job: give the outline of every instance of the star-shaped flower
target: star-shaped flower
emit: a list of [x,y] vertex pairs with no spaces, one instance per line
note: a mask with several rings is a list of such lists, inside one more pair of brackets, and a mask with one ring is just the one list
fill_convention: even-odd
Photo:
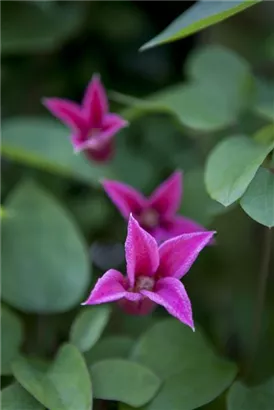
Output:
[[98,75],[94,75],[91,80],[87,88],[81,106],[68,100],[57,98],[45,98],[43,102],[50,112],[71,129],[71,141],[75,152],[85,151],[86,155],[90,158],[96,161],[108,161],[112,156],[114,147],[113,144],[113,137],[118,131],[128,125],[127,121],[120,116],[109,112],[108,101],[105,90]]
[[141,227],[131,214],[128,224],[128,232],[125,247],[125,251],[127,266],[127,277],[123,276],[119,271],[112,269],[108,270],[98,281],[84,305],[93,305],[117,301],[129,314],[148,314],[158,304],[164,307],[169,313],[194,330],[191,303],[184,287],[180,280],[189,270],[201,251],[212,238],[214,232],[196,232],[175,237],[158,246],[154,238]]
[[118,181],[104,180],[102,183],[105,190],[112,201],[117,207],[124,218],[128,219],[131,212],[143,228],[153,236],[159,242],[166,240],[184,233],[200,232],[206,229],[191,219],[176,214],[180,206],[182,195],[182,172],[176,171],[154,191],[150,197],[146,198],[139,192],[132,187]]

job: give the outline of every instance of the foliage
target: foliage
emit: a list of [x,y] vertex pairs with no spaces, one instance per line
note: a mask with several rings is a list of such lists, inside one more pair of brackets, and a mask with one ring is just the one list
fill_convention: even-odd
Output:
[[[274,326],[273,305],[273,280],[262,282],[273,269],[274,248],[269,239],[274,225],[274,118],[273,3],[258,1],[203,1],[194,2],[158,2],[156,15],[154,2],[102,2],[52,1],[2,2],[2,142],[1,146],[2,302],[1,374],[3,410],[131,410],[135,408],[142,410],[270,410],[274,408],[273,385],[274,366],[273,359]],[[179,214],[217,232],[215,243],[205,249],[184,279],[184,284],[191,300],[196,332],[171,317],[160,307],[148,316],[128,316],[117,305],[81,306],[96,282],[108,269],[126,270],[123,246],[126,236],[126,223],[104,192],[101,184],[104,179],[116,180],[133,187],[147,196],[176,170],[183,171],[183,195]],[[41,101],[45,97],[55,96],[80,102],[93,73],[99,73],[109,96],[110,110],[128,120],[130,125],[115,136],[115,155],[105,164],[90,160],[84,153],[74,154],[69,138],[70,130],[47,112]]]

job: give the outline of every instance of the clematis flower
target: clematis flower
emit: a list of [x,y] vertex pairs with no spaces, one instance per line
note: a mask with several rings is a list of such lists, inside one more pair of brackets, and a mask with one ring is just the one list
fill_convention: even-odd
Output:
[[125,246],[125,251],[127,266],[127,277],[123,276],[119,271],[112,269],[108,270],[98,281],[88,298],[82,305],[93,305],[117,301],[127,313],[140,315],[150,313],[157,304],[163,306],[169,313],[194,330],[191,303],[184,286],[180,280],[189,270],[201,251],[211,239],[215,232],[198,232],[186,234],[170,239],[158,247],[157,241],[141,227],[131,214],[128,225],[128,231]]
[[180,206],[182,194],[182,172],[176,171],[154,191],[150,197],[146,198],[139,192],[133,188],[123,183],[117,181],[105,180],[101,181],[106,192],[112,201],[117,207],[124,218],[127,220],[131,212],[143,228],[153,236],[159,242],[166,240],[184,233],[200,232],[206,229],[191,219],[176,214]]
[[106,161],[110,159],[113,153],[113,137],[118,131],[128,125],[127,121],[120,116],[109,111],[107,96],[104,88],[98,75],[94,75],[91,80],[87,88],[81,105],[65,99],[55,98],[45,98],[43,102],[50,112],[71,129],[71,141],[75,152],[85,151],[87,157],[96,161]]

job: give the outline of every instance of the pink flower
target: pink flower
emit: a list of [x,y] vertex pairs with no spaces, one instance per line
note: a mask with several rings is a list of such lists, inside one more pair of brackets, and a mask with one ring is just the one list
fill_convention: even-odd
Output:
[[214,232],[196,232],[175,237],[158,246],[154,238],[141,227],[131,214],[130,214],[125,250],[127,266],[127,278],[118,271],[113,269],[108,270],[97,282],[90,295],[83,305],[92,305],[117,301],[129,314],[147,314],[158,304],[162,306],[171,314],[194,330],[194,325],[192,315],[191,303],[184,287],[180,280],[188,271],[198,256],[200,252],[212,238]]
[[85,150],[87,157],[97,161],[105,161],[110,159],[113,153],[113,137],[119,130],[128,125],[127,121],[118,115],[109,112],[108,102],[106,93],[98,75],[94,75],[87,88],[83,99],[82,106],[68,100],[56,98],[45,98],[43,102],[50,112],[59,119],[67,126],[71,129],[71,140],[75,152],[79,152]]
[[182,172],[175,172],[155,190],[149,198],[145,198],[142,194],[131,187],[120,182],[107,180],[103,180],[103,187],[110,198],[117,207],[126,220],[131,212],[143,228],[153,236],[159,242],[166,240],[184,233],[200,232],[206,229],[192,220],[176,214],[180,206],[182,194]]

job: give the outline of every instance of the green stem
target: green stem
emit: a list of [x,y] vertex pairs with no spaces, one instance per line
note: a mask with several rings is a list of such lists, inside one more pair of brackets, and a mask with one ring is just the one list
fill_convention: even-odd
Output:
[[247,375],[249,375],[254,363],[260,339],[263,312],[265,303],[265,298],[267,285],[267,281],[269,272],[269,268],[271,256],[271,240],[272,230],[268,228],[265,228],[264,235],[263,246],[263,250],[260,270],[259,273],[259,280],[257,292],[257,299],[255,307],[255,312],[253,325],[252,340],[253,341],[251,350],[250,359]]

